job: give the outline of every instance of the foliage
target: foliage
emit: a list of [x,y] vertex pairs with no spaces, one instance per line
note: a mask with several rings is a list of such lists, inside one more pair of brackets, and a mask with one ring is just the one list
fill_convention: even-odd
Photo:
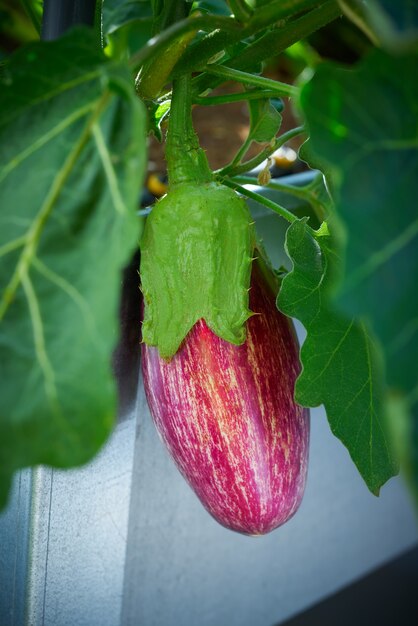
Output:
[[[346,238],[344,270],[336,303],[347,315],[365,316],[371,323],[385,354],[387,382],[393,393],[402,394],[411,413],[418,411],[418,371],[416,365],[418,350],[418,305],[415,295],[415,278],[418,272],[418,222],[414,193],[418,168],[418,145],[417,118],[418,88],[416,82],[409,80],[416,68],[417,54],[408,53],[393,57],[383,51],[374,51],[351,73],[337,67],[323,65],[302,91],[302,101],[309,126],[311,152],[324,161],[335,191],[339,215],[345,226]],[[379,104],[372,111],[367,105],[370,100]],[[395,116],[394,111],[403,112]]]
[[133,97],[130,74],[125,68],[106,60],[89,31],[74,32],[57,42],[33,44],[17,54],[8,65],[2,79],[0,98],[2,117],[0,129],[0,195],[2,207],[0,237],[0,278],[2,286],[0,305],[0,350],[1,378],[0,417],[1,497],[3,501],[13,469],[38,463],[68,466],[88,461],[111,431],[116,405],[116,393],[110,360],[117,336],[117,315],[121,270],[128,261],[140,234],[135,208],[144,164],[144,113],[140,102]]
[[341,262],[335,237],[331,235],[325,223],[318,231],[312,231],[303,219],[292,224],[287,232],[286,243],[287,252],[293,263],[293,270],[284,278],[278,301],[279,306],[283,312],[302,321],[307,331],[307,338],[301,350],[302,372],[296,384],[296,400],[304,406],[312,407],[324,404],[332,431],[347,447],[361,474],[372,492],[378,494],[381,485],[397,471],[390,430],[385,418],[384,404],[383,365],[379,347],[372,336],[364,320],[347,317],[335,310],[332,300],[332,288]]
[[[412,445],[418,431],[416,365],[418,316],[413,287],[418,263],[416,253],[417,226],[414,185],[418,173],[417,86],[413,78],[418,60],[418,18],[415,2],[404,0],[394,4],[385,0],[242,0],[199,2],[171,0],[106,0],[99,4],[104,52],[100,50],[92,28],[73,30],[53,42],[24,44],[36,38],[40,20],[39,0],[25,0],[20,3],[0,2],[3,64],[0,97],[0,192],[1,200],[0,261],[0,346],[1,382],[0,405],[0,498],[4,503],[13,471],[40,462],[67,468],[90,459],[109,433],[116,411],[116,395],[110,359],[117,340],[120,276],[140,237],[141,223],[135,211],[145,164],[145,117],[149,131],[162,140],[167,119],[174,133],[181,117],[171,91],[180,93],[186,79],[191,95],[186,107],[247,100],[250,119],[249,134],[235,157],[216,174],[218,180],[258,200],[290,222],[285,245],[291,264],[283,282],[277,306],[304,323],[308,335],[301,351],[303,369],[296,386],[296,400],[307,407],[324,404],[332,431],[345,445],[373,494],[397,471],[393,430],[401,414],[411,435],[403,439],[402,458],[418,494],[418,442]],[[276,184],[277,189],[310,205],[315,224],[247,188],[242,174],[264,162],[283,144],[303,132],[309,138],[301,153],[310,166],[324,173],[304,188]],[[363,31],[373,50],[352,69],[325,62],[304,43],[305,38],[343,14],[351,21],[351,32]],[[299,44],[298,68],[304,64],[313,78],[300,87],[307,74],[292,77],[294,85],[276,82],[261,75],[265,60],[281,54],[293,44]],[[234,252],[248,248],[224,230],[207,225],[208,239],[191,261],[194,268],[208,259],[235,258]],[[282,107],[289,97],[298,107],[304,124],[280,134]],[[219,307],[228,326],[233,298],[228,290],[244,278],[235,271],[227,273]],[[166,311],[174,283],[179,290],[181,262],[171,263],[169,286],[162,300]],[[181,207],[173,231],[176,237],[193,225],[188,207]],[[212,90],[230,79],[243,86],[239,94],[211,95]],[[217,330],[220,335],[241,340],[247,311],[235,329]],[[182,341],[193,319],[183,326],[177,324],[176,346]],[[195,316],[204,314],[185,298],[181,308]],[[245,161],[248,147],[261,143],[258,156]],[[264,165],[262,180],[271,186]],[[193,303],[199,300],[196,284]]]

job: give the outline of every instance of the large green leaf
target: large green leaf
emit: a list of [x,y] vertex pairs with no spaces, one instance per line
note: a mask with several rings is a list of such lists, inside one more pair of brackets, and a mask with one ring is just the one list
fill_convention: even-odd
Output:
[[144,167],[144,113],[140,102],[136,99],[130,73],[123,67],[108,62],[96,46],[94,34],[83,28],[55,42],[34,44],[16,54],[3,75],[0,87],[0,225],[0,386],[0,500],[4,502],[12,472],[19,467],[41,463],[65,467],[85,462],[95,453],[110,431],[115,416],[116,394],[111,368],[111,355],[118,337],[118,305],[122,269],[128,260],[140,234],[135,210]]
[[369,318],[386,354],[388,382],[395,388],[408,394],[418,389],[418,371],[416,364],[418,349],[418,301],[416,297],[416,278],[418,271],[418,219],[416,205],[416,187],[418,176],[418,82],[414,80],[418,59],[416,54],[393,58],[382,52],[374,52],[353,72],[328,65],[320,67],[316,75],[305,87],[302,93],[302,103],[310,130],[310,151],[328,165],[336,190],[336,207],[347,231],[345,271],[338,304],[350,315],[364,315]]
[[314,231],[306,224],[306,220],[299,220],[289,227],[286,238],[286,250],[293,264],[293,270],[284,278],[277,303],[283,312],[300,320],[307,330],[307,337],[301,349],[302,372],[296,383],[295,398],[301,405],[310,407],[324,404],[332,431],[345,445],[370,490],[377,495],[381,486],[396,472],[396,465],[391,448],[390,435],[385,419],[383,373],[381,354],[364,322],[351,319],[335,311],[330,301],[340,261],[335,244],[325,224],[318,231]]
[[418,4],[416,0],[366,0],[339,0],[341,7],[349,18],[369,35],[388,49],[398,54],[400,50],[417,49],[418,41]]
[[109,34],[122,27],[136,20],[145,20],[152,17],[153,13],[152,3],[148,0],[103,0],[102,11],[102,28],[104,34]]

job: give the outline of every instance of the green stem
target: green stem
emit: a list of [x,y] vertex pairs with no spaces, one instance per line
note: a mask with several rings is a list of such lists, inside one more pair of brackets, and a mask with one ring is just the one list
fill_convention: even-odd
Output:
[[231,176],[235,176],[246,173],[256,167],[287,142],[291,139],[305,132],[304,126],[300,126],[290,130],[278,137],[272,145],[270,145],[253,158],[241,164],[236,165],[233,161],[225,167],[215,172],[217,175],[224,176],[226,175]]
[[170,26],[186,18],[191,10],[191,4],[186,2],[185,0],[164,0],[162,10],[157,20],[154,20],[154,30],[153,35],[155,35],[161,31],[165,30]]
[[285,208],[281,206],[269,199],[257,193],[253,192],[229,179],[221,179],[221,182],[225,185],[231,188],[248,197],[258,203],[262,205],[267,207],[275,212],[291,223],[300,219]]
[[188,44],[194,37],[197,31],[191,31],[176,39],[165,47],[163,51],[144,62],[136,78],[135,84],[138,95],[142,98],[152,100],[157,98],[165,85],[169,82],[169,78],[172,70],[177,61],[182,55]]
[[227,80],[232,80],[247,85],[269,89],[276,92],[277,96],[284,97],[294,97],[299,93],[299,89],[291,85],[263,77],[220,65],[209,65],[205,67],[205,71],[209,74],[221,77]]
[[41,30],[41,18],[34,8],[32,4],[29,0],[21,0],[21,4],[22,4],[34,27],[40,36]]
[[166,157],[168,174],[170,186],[188,182],[203,183],[210,182],[213,178],[205,153],[199,144],[198,138],[193,128],[191,109],[191,75],[184,75],[173,82],[170,116],[166,147]]
[[[232,59],[228,61],[229,67],[244,70],[260,63],[267,57],[276,56],[296,42],[307,37],[308,35],[341,15],[341,11],[335,0],[327,0],[324,4],[308,13],[302,17],[292,21],[283,27],[268,31],[253,43],[248,45],[243,51]],[[186,70],[190,71],[197,66],[196,62],[199,52],[197,43],[188,50],[173,70],[173,76]],[[215,87],[223,81],[203,74],[193,79],[194,92],[198,94]],[[189,55],[190,63],[186,62]]]
[[239,21],[244,23],[248,22],[253,13],[253,9],[249,6],[245,0],[228,0],[228,2],[234,15]]
[[364,33],[377,48],[380,42],[370,27],[367,17],[367,9],[361,4],[357,2],[352,2],[352,0],[339,0],[339,5],[346,17],[355,24],[358,28],[364,32]]
[[235,155],[230,164],[231,167],[234,167],[240,163],[242,159],[248,151],[252,143],[252,139],[249,133],[248,135],[243,143]]
[[265,60],[267,56],[272,57],[277,55],[296,42],[306,38],[310,34],[342,15],[341,9],[335,0],[328,0],[316,8],[299,18],[289,22],[283,27],[268,31],[231,60],[230,66],[239,69],[244,69]]
[[153,56],[158,54],[164,50],[170,44],[177,39],[192,31],[204,30],[207,31],[220,30],[228,34],[241,32],[242,28],[237,21],[230,17],[216,16],[201,16],[188,18],[174,24],[165,30],[159,35],[149,40],[144,47],[131,57],[129,63],[133,70],[138,70],[142,65],[146,61]]
[[[244,26],[235,21],[235,24],[239,26],[238,30],[227,32],[220,28],[218,32],[214,32],[204,38],[193,46],[188,49],[181,61],[177,64],[174,75],[176,76],[186,71],[190,72],[205,65],[212,57],[233,44],[267,28],[271,28],[278,21],[292,17],[302,11],[310,9],[321,4],[321,1],[315,0],[282,0],[279,2],[272,2],[265,6],[258,8],[249,22]],[[267,48],[264,58],[270,55]]]
[[193,103],[205,106],[227,104],[240,101],[267,98],[275,98],[278,93],[271,90],[253,90],[244,92],[207,97],[195,96],[193,98]]
[[[305,201],[311,206],[319,222],[322,223],[326,217],[326,213],[322,204],[313,195],[310,190],[305,187],[299,187],[285,184],[272,180],[267,184],[262,186],[279,191]],[[250,184],[257,185],[258,183],[256,178],[249,176],[236,176],[233,180],[241,185]]]
[[323,3],[319,0],[280,0],[280,2],[270,2],[258,8],[254,15],[249,26],[247,35],[251,34],[254,30],[254,28],[259,28],[263,29],[264,27],[274,25],[278,20],[287,19],[297,14],[311,9]]

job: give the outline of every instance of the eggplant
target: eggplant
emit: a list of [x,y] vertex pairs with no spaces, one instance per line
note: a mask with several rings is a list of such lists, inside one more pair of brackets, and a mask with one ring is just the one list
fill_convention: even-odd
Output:
[[277,310],[272,279],[268,269],[255,262],[251,271],[250,308],[253,314],[246,323],[246,341],[240,345],[234,345],[214,334],[203,319],[199,320],[188,334],[176,354],[170,360],[162,359],[157,348],[143,343],[142,348],[142,369],[146,396],[155,425],[178,468],[210,514],[226,528],[248,535],[260,535],[270,532],[291,518],[300,505],[304,491],[307,471],[310,422],[308,410],[297,405],[293,397],[295,381],[300,371],[297,337],[291,320]]

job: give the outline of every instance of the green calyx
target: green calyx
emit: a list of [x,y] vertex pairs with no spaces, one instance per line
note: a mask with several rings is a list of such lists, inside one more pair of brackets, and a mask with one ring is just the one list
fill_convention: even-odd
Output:
[[177,184],[155,207],[147,220],[141,244],[141,286],[145,302],[142,334],[144,343],[158,347],[161,357],[169,359],[176,353],[187,334],[198,320],[203,318],[214,333],[223,339],[234,344],[241,344],[246,340],[245,323],[251,314],[248,308],[250,275],[254,245],[254,233],[251,217],[245,201],[232,190],[214,182],[204,184],[188,183]]
[[156,204],[147,220],[141,244],[141,287],[144,298],[144,318],[142,330],[143,342],[158,347],[161,357],[169,359],[176,353],[187,334],[198,320],[204,319],[213,332],[223,339],[234,344],[242,344],[246,338],[245,323],[251,313],[248,308],[252,258],[255,239],[251,216],[245,201],[229,188],[214,181],[205,153],[200,147],[192,125],[190,76],[183,76],[174,82],[166,150],[169,190],[166,196]]

